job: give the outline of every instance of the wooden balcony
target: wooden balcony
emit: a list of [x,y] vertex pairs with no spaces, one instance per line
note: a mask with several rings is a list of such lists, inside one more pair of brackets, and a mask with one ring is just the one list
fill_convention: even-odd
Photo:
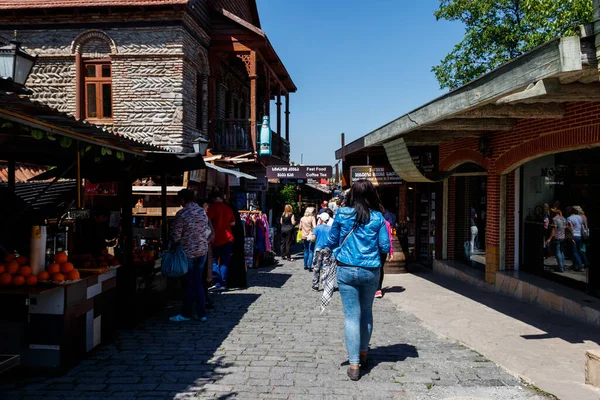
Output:
[[[253,151],[251,144],[251,132],[249,120],[239,119],[227,119],[225,120],[217,120],[215,126],[215,147],[214,152],[225,154],[241,154]],[[290,144],[276,132],[272,130],[272,156],[264,158],[267,164],[277,164],[281,163],[288,164],[290,159]],[[257,126],[257,135],[260,135],[260,130]],[[273,158],[271,163],[268,158]]]

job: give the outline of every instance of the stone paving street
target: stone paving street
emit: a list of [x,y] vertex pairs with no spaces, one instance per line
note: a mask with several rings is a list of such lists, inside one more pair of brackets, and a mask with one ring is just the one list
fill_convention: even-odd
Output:
[[249,288],[215,295],[217,310],[209,312],[209,322],[170,323],[165,314],[150,320],[135,330],[123,331],[115,344],[98,349],[85,360],[63,376],[16,381],[13,373],[1,378],[0,392],[3,399],[98,399],[102,398],[127,399],[256,399],[366,399],[389,398],[416,399],[536,399],[540,397],[492,362],[460,344],[450,342],[423,328],[417,318],[399,311],[385,298],[375,302],[375,330],[372,341],[370,372],[358,382],[350,382],[346,375],[346,355],[343,336],[343,319],[339,294],[335,294],[329,310],[321,316],[317,305],[320,294],[310,291],[310,274],[302,270],[301,261],[272,268],[249,271]]

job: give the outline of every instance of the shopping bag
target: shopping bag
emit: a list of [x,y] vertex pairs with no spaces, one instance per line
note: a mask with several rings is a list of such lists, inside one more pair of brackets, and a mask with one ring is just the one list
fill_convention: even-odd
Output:
[[302,236],[302,232],[300,228],[297,233],[296,240],[297,243],[301,243],[303,240]]
[[179,244],[176,244],[168,249],[168,250],[162,253],[161,261],[162,267],[162,275],[168,277],[180,277],[188,273],[188,260],[184,250],[183,250]]

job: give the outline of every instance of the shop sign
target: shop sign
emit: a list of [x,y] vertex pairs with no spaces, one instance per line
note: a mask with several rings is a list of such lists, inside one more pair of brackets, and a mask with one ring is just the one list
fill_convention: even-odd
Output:
[[257,176],[257,180],[246,180],[245,184],[245,188],[247,192],[266,192],[268,187],[267,179],[265,175],[261,176]]
[[383,186],[387,187],[392,186],[398,186],[402,184],[402,180],[390,166],[355,166],[351,168],[351,182],[354,182],[358,180],[368,180],[375,186]]
[[118,196],[118,183],[113,182],[93,184],[89,182],[86,182],[85,189],[85,194],[88,196]]
[[311,179],[318,180],[331,178],[333,170],[331,166],[267,166],[266,173],[268,178],[287,179],[300,179],[304,180]]

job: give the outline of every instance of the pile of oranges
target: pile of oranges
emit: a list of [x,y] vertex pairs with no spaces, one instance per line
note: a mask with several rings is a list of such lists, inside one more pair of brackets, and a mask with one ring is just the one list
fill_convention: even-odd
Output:
[[27,257],[10,254],[4,258],[4,264],[0,264],[0,286],[24,286],[22,285],[35,286],[40,281],[51,281],[59,283],[69,280],[76,280],[80,279],[80,274],[78,270],[74,268],[73,264],[68,261],[68,255],[64,252],[58,252],[54,257],[54,263],[49,265],[46,271],[42,271],[36,276],[32,274],[32,268],[27,265],[28,261]]
[[24,256],[18,256],[15,254],[8,254],[4,260],[4,264],[0,264],[0,286],[10,286],[8,285],[21,286],[25,285],[34,286],[38,283],[38,278],[32,274],[32,268],[26,264],[28,264],[28,259]]
[[64,252],[57,252],[54,257],[54,263],[50,264],[47,269],[46,273],[48,278],[52,281],[57,282],[63,282],[67,280],[76,280],[80,279],[80,274],[78,270],[74,268],[74,265],[68,261],[68,255]]

